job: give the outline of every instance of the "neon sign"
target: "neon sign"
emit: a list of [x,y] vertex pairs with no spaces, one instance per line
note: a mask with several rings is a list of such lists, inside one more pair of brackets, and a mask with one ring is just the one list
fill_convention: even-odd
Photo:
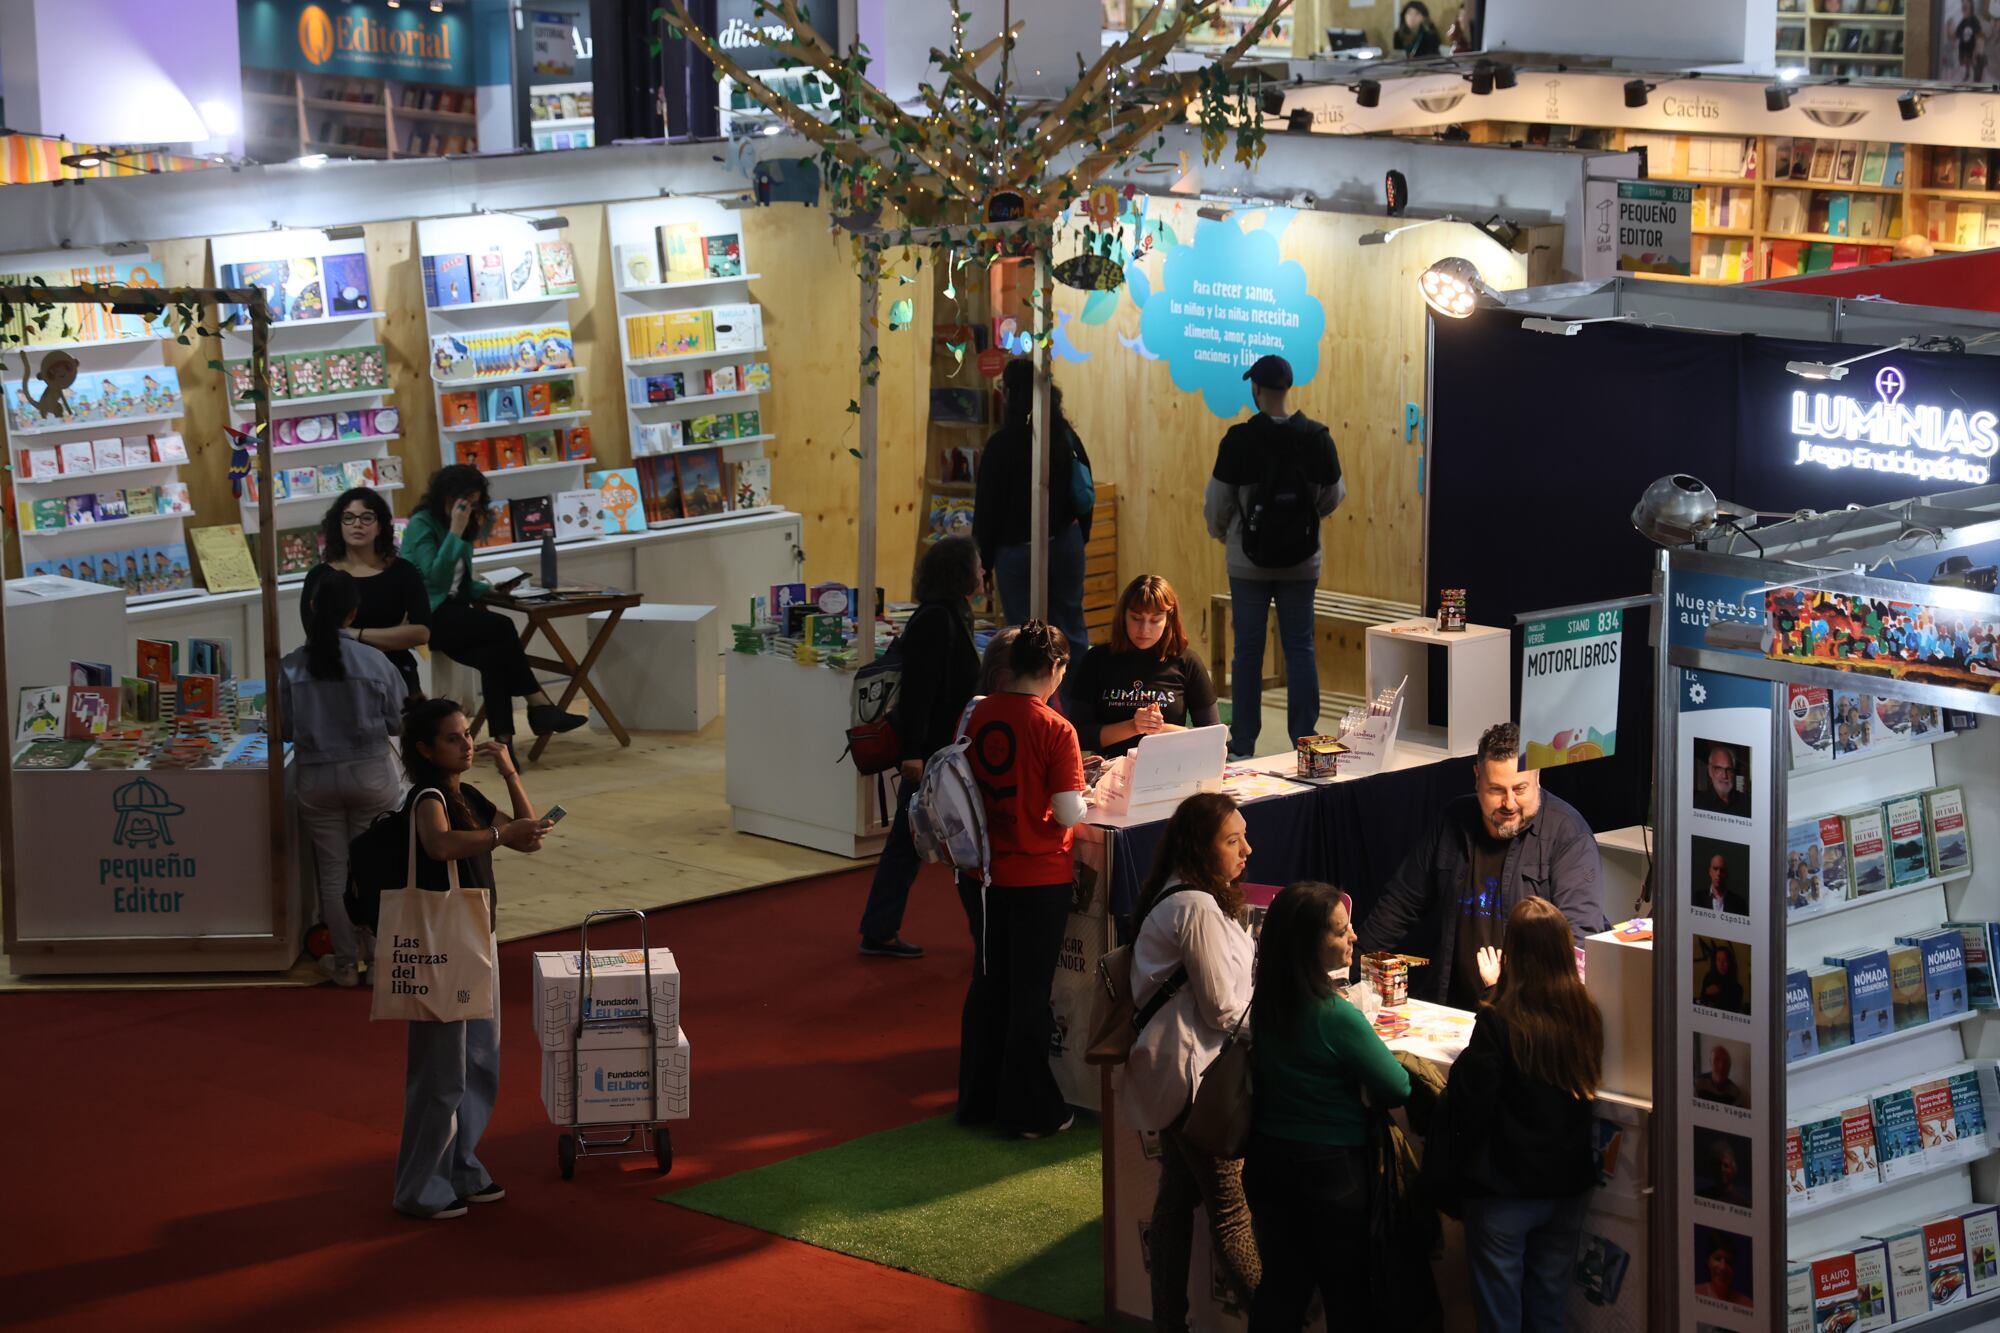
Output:
[[1993,457],[2000,452],[2000,415],[1926,403],[1903,403],[1906,379],[1896,366],[1884,366],[1873,379],[1877,402],[1824,392],[1793,391],[1790,424],[1798,446],[1795,466],[1811,464],[1835,471],[1851,468],[1919,478],[1976,485],[1989,482]]

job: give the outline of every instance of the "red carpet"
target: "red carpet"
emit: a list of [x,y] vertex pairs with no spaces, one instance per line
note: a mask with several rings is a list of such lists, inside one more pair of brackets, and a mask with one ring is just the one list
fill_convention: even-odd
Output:
[[[781,1329],[1052,1329],[1070,1326],[1034,1311],[657,1203],[662,1180],[637,1158],[579,1162],[576,1180],[561,1182],[538,1091],[539,1055],[527,1018],[528,954],[536,947],[575,947],[575,933],[502,947],[504,1059],[501,1102],[480,1153],[510,1197],[456,1221],[418,1223],[388,1207],[399,1120],[404,1027],[368,1024],[365,988],[0,996],[8,1090],[0,1103],[7,1153],[8,1244],[0,1255],[0,1323],[46,1328],[236,1329],[390,1327]],[[907,933],[930,950],[920,963],[857,959],[854,932],[869,877],[865,871],[673,909],[652,918],[652,942],[673,947],[683,972],[684,1016],[693,1046],[691,1119],[673,1126],[677,1161],[669,1188],[743,1170],[937,1114],[953,1102],[958,1009],[971,952],[962,913],[945,878],[928,873],[913,896]],[[593,935],[593,943],[630,944],[631,927]]]

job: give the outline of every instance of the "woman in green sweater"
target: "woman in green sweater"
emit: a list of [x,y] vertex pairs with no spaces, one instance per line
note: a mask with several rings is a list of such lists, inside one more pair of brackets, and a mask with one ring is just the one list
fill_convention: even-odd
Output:
[[536,735],[569,731],[585,724],[585,717],[558,709],[537,681],[512,620],[478,604],[492,586],[474,576],[472,568],[473,543],[487,520],[489,492],[483,473],[468,464],[452,464],[434,472],[403,534],[400,555],[422,575],[432,610],[430,647],[480,673],[487,726],[493,740],[510,744],[514,733],[513,697],[527,696],[530,728]]
[[1287,886],[1274,899],[1263,925],[1251,1017],[1255,1097],[1254,1132],[1245,1157],[1244,1180],[1265,1268],[1248,1321],[1252,1332],[1301,1329],[1315,1286],[1329,1310],[1370,1310],[1369,1205],[1371,1190],[1368,1109],[1401,1105],[1410,1095],[1410,1078],[1361,1011],[1336,990],[1331,976],[1346,973],[1355,943],[1349,898],[1327,884],[1306,882]]

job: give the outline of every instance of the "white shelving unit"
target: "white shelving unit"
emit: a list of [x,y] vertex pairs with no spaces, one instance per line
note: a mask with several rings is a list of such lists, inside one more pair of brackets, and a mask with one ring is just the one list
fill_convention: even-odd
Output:
[[[167,433],[181,419],[186,387],[177,385],[175,410],[78,423],[50,419],[16,429],[13,409],[23,403],[19,369],[23,353],[37,371],[46,355],[60,350],[77,358],[77,385],[95,385],[107,372],[165,371],[164,341],[169,321],[163,317],[149,334],[137,320],[92,309],[85,312],[84,337],[74,340],[46,339],[20,347],[4,347],[17,374],[3,389],[10,410],[1,415],[18,506],[178,482],[180,463],[155,461],[34,478],[28,451],[50,449],[61,455],[63,445],[117,438],[134,443]],[[76,560],[91,557],[93,564],[121,552],[145,553],[148,563],[161,554],[191,570],[186,548],[186,520],[194,516],[184,511],[37,530],[17,512],[8,524],[18,531],[17,549],[24,572],[73,567]],[[148,256],[81,250],[10,256],[10,273],[73,274],[75,279],[109,284],[139,277],[157,283],[161,272]],[[128,600],[182,595],[186,588],[127,592]]]
[[[426,308],[427,328],[432,337],[450,334],[465,336],[541,324],[561,324],[573,328],[572,303],[578,296],[547,293],[537,243],[567,238],[560,230],[538,228],[530,219],[504,214],[479,214],[418,222],[419,249],[422,256],[467,255],[476,271],[482,256],[497,250],[504,258],[508,295],[493,300]],[[584,366],[440,382],[432,371],[433,408],[439,425],[440,466],[457,462],[457,449],[466,442],[552,430],[566,450],[568,432],[591,414],[582,407]],[[446,393],[479,392],[508,385],[525,385],[567,379],[575,383],[572,408],[513,420],[446,427],[442,399]],[[593,458],[561,459],[557,462],[484,470],[493,500],[508,501],[583,489]],[[525,284],[517,288],[513,275],[525,256],[534,260]]]
[[[595,146],[594,115],[582,115],[579,107],[579,115],[531,117],[530,124],[533,150],[539,152],[572,148],[587,148]],[[531,108],[535,100],[548,99],[555,103],[565,96],[590,103],[593,96],[593,84],[585,81],[530,85]]]
[[[690,377],[733,363],[740,366],[767,358],[761,308],[752,300],[750,284],[760,280],[743,245],[739,215],[712,200],[670,198],[613,204],[605,210],[613,257],[648,248],[654,257],[654,272],[664,276],[665,262],[658,245],[659,228],[680,224],[693,225],[704,236],[737,235],[740,275],[677,281],[634,281],[621,263],[614,262],[618,342],[625,379],[628,424],[634,462],[644,482],[656,477],[671,455],[716,450],[726,497],[730,489],[728,472],[734,461],[766,458],[764,445],[777,439],[767,430],[714,443],[685,442],[679,449],[641,453],[641,427],[707,416],[757,411],[762,426],[765,391],[741,387],[733,391],[690,393],[663,403],[646,403],[632,392],[633,377],[676,372]],[[634,357],[626,325],[631,317],[745,304],[758,310],[758,329],[751,347],[667,357]],[[739,511],[730,512],[651,520],[649,526],[657,528],[718,521],[736,512],[769,512],[771,505]]]
[[[221,286],[226,266],[280,260],[296,265],[309,260],[317,265],[322,317],[280,320],[270,326],[269,354],[273,360],[300,353],[380,347],[378,286],[371,273],[363,311],[336,310],[325,260],[359,256],[366,267],[365,242],[359,236],[335,240],[319,229],[281,229],[214,237],[210,244],[214,278]],[[385,386],[271,400],[273,469],[337,467],[351,460],[368,460],[379,466],[400,430],[296,445],[281,444],[281,431],[291,431],[298,420],[387,408],[394,394]],[[322,513],[347,486],[306,494],[292,493],[275,502],[279,532],[318,526]],[[222,334],[225,360],[241,360],[251,355],[249,330],[225,327]],[[246,535],[258,532],[258,505],[248,484],[239,499],[240,521]],[[246,430],[254,418],[254,403],[230,403],[231,426]],[[399,418],[384,423],[399,427]]]

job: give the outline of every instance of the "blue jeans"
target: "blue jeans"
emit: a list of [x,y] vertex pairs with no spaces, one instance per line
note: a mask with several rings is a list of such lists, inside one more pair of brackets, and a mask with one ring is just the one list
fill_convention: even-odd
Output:
[[860,922],[859,933],[864,940],[885,941],[898,936],[912,885],[922,864],[912,841],[908,818],[909,804],[917,785],[904,780],[901,784],[894,816],[872,881],[868,899]]
[[495,979],[496,1018],[455,1022],[409,1021],[404,1116],[396,1169],[394,1205],[397,1210],[419,1216],[437,1211],[494,1183],[475,1152],[497,1101],[500,1061],[499,982]]
[[1280,644],[1284,656],[1288,690],[1287,710],[1288,742],[1316,733],[1321,706],[1314,637],[1314,580],[1247,579],[1230,576],[1234,644],[1230,683],[1232,708],[1229,750],[1236,755],[1255,755],[1261,724],[1262,675],[1268,610],[1273,602],[1276,606]]
[[[1083,606],[1085,547],[1080,526],[1073,521],[1065,530],[1050,539],[1048,554],[1048,622],[1062,630],[1069,641],[1072,667],[1079,662],[1088,645]],[[1031,602],[1030,545],[1024,543],[1000,547],[995,560],[995,574],[1005,620],[1012,626],[1027,621]]]
[[1472,1198],[1463,1202],[1463,1221],[1479,1333],[1563,1333],[1570,1274],[1585,1214],[1587,1195],[1556,1199]]

